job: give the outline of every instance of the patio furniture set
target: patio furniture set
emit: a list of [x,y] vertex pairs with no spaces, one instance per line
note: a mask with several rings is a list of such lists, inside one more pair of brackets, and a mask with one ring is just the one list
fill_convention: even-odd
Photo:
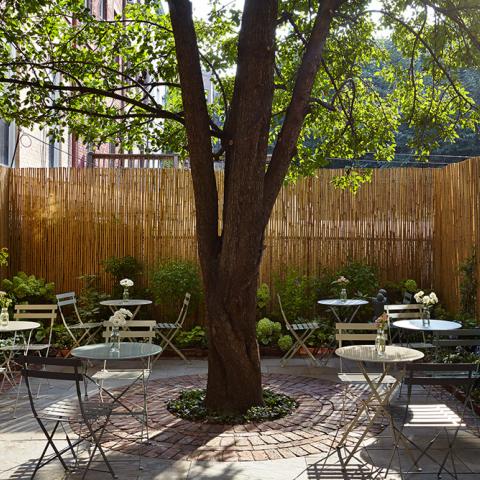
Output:
[[[152,320],[139,320],[135,318],[142,306],[152,302],[145,300],[112,300],[101,303],[110,307],[113,313],[118,308],[135,307],[132,317],[119,332],[119,341],[114,349],[110,343],[112,322],[83,323],[78,311],[74,292],[57,295],[58,305],[15,305],[15,319],[6,327],[0,327],[0,332],[14,332],[14,338],[9,348],[3,364],[4,376],[13,386],[15,382],[13,364],[21,365],[33,414],[47,439],[47,444],[35,467],[32,478],[40,468],[58,458],[65,469],[70,469],[63,457],[68,454],[79,460],[79,447],[86,439],[94,446],[89,451],[85,472],[92,468],[95,455],[99,453],[111,477],[116,477],[114,470],[102,446],[102,438],[112,415],[130,415],[141,423],[140,443],[149,438],[148,427],[147,386],[153,363],[168,345],[172,347],[182,359],[187,360],[172,343],[186,317],[190,296],[186,294],[177,322],[173,323],[158,323]],[[395,455],[403,445],[412,465],[405,471],[411,473],[421,472],[420,461],[424,456],[432,459],[429,451],[439,434],[425,447],[418,446],[403,430],[422,425],[406,415],[411,410],[413,387],[418,385],[439,386],[452,385],[463,389],[465,397],[462,411],[450,415],[446,426],[437,421],[427,426],[453,428],[453,434],[448,440],[446,453],[439,465],[439,475],[443,472],[456,476],[453,448],[473,388],[478,380],[478,367],[471,364],[447,364],[413,363],[423,359],[424,353],[417,349],[432,347],[424,335],[433,333],[433,347],[480,346],[480,334],[476,329],[460,330],[461,324],[431,319],[429,326],[423,323],[418,305],[398,305],[385,307],[389,318],[388,329],[392,338],[392,331],[422,331],[423,344],[409,344],[408,340],[396,345],[387,345],[383,354],[372,343],[376,337],[374,323],[353,323],[355,316],[361,306],[369,303],[364,300],[332,299],[317,302],[330,308],[337,322],[335,339],[339,346],[335,351],[340,360],[339,380],[345,387],[345,398],[351,385],[361,384],[371,392],[362,402],[355,417],[345,428],[335,451],[344,470],[360,448],[365,437],[379,417],[385,418],[392,431],[391,454],[387,469],[391,467]],[[48,358],[52,329],[47,344],[31,344],[32,332],[41,325],[33,320],[48,320],[52,328],[58,307],[64,325],[75,342],[71,359]],[[59,402],[40,409],[37,405],[41,382],[52,380],[67,381],[75,385],[76,398],[67,404]],[[320,364],[307,347],[307,340],[319,326],[317,322],[294,323],[287,320],[279,297],[281,312],[287,328],[294,338],[293,346],[280,361],[283,366],[303,347],[314,364]],[[390,399],[403,383],[407,388],[407,399],[404,416],[399,427],[394,420],[390,408]],[[124,402],[125,394],[139,384],[143,402],[133,407]],[[64,430],[68,445],[64,448],[56,447],[53,436],[60,428]],[[64,310],[70,306],[79,322],[73,325],[68,322]],[[363,426],[363,433],[349,446],[349,432]],[[141,368],[129,369],[120,367],[126,360],[142,362]],[[344,362],[355,361],[358,372],[344,371]],[[64,424],[76,423],[77,438],[73,439]],[[111,380],[122,382],[120,388],[107,388],[104,383]],[[105,343],[97,344],[92,343],[102,328]],[[89,372],[92,362],[101,363],[102,367],[93,374]],[[164,330],[160,335],[161,345],[151,343],[157,332]],[[99,393],[93,400],[88,396],[92,385]],[[37,379],[39,384],[35,392],[31,379]],[[372,373],[371,365],[383,366]],[[451,470],[446,464],[450,457],[452,465]],[[46,456],[49,446],[54,453]],[[15,353],[24,353],[24,357],[18,358]],[[20,388],[17,384],[17,402]],[[28,332],[28,339],[21,333]]]

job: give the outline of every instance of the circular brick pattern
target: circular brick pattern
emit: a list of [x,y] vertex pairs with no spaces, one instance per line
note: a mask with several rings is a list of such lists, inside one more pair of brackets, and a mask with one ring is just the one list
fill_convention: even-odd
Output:
[[[178,396],[181,390],[188,388],[204,388],[206,384],[206,375],[174,377],[150,381],[148,387],[149,428],[150,442],[141,442],[141,423],[124,415],[113,416],[104,437],[104,446],[113,450],[155,458],[168,459],[224,461],[250,461],[300,457],[327,451],[337,445],[349,421],[356,415],[358,400],[369,393],[365,386],[350,386],[346,396],[344,385],[323,382],[316,378],[271,374],[263,376],[263,386],[284,393],[296,399],[299,405],[293,413],[281,419],[257,424],[235,425],[202,424],[181,419],[171,414],[166,407],[166,401]],[[127,405],[138,408],[143,402],[142,387],[138,386],[130,390],[122,399]],[[377,422],[365,438],[371,437],[384,428]],[[349,445],[354,444],[353,440],[361,431],[354,431],[349,434]],[[345,401],[344,416],[341,410]]]

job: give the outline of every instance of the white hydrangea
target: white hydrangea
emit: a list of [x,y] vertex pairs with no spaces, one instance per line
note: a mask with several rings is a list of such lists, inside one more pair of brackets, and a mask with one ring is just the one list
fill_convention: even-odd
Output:
[[120,280],[120,285],[123,287],[132,287],[134,284],[135,283],[131,280],[127,278]]

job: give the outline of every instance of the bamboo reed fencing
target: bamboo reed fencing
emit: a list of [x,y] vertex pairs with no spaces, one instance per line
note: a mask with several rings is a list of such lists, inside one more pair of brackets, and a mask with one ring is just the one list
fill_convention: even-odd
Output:
[[[382,280],[416,279],[422,287],[435,289],[447,307],[459,307],[459,287],[458,264],[468,256],[472,246],[479,243],[478,215],[479,205],[479,159],[472,160],[440,169],[403,168],[376,170],[371,183],[363,186],[356,195],[332,188],[331,179],[340,171],[320,170],[315,176],[284,187],[280,193],[267,228],[260,280],[272,286],[277,275],[283,275],[289,267],[313,276],[323,268],[337,268],[349,259],[363,260],[378,267]],[[101,288],[111,289],[111,279],[101,272],[101,261],[110,256],[133,255],[147,265],[146,284],[153,266],[163,259],[179,258],[196,260],[195,209],[190,171],[174,169],[13,169],[8,176],[1,169],[0,216],[2,230],[8,217],[10,256],[10,273],[22,270],[55,282],[58,291],[80,290],[79,275],[100,274]],[[7,215],[1,201],[9,198]],[[217,172],[218,184],[222,184],[223,172]],[[0,233],[0,241],[6,242],[4,233]]]
[[[10,177],[10,169],[0,166],[0,248],[7,247],[8,249],[9,243],[9,211],[8,204]],[[2,273],[0,270],[0,279]]]

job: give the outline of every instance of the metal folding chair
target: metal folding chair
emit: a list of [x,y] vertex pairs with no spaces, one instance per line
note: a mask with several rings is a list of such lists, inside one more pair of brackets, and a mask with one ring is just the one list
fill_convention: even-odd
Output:
[[280,296],[277,294],[281,314],[285,323],[286,328],[293,337],[294,341],[291,348],[287,351],[280,361],[282,367],[303,347],[305,351],[314,365],[320,366],[320,362],[315,357],[309,349],[306,343],[315,330],[319,328],[319,324],[316,322],[290,323],[287,318],[283,309]]
[[[32,412],[41,429],[47,438],[47,442],[35,466],[31,479],[35,477],[39,469],[56,459],[60,461],[65,471],[70,472],[78,467],[81,453],[80,446],[86,440],[95,447],[90,451],[87,464],[82,479],[86,476],[96,453],[99,452],[108,470],[99,470],[116,478],[115,474],[107,458],[101,445],[101,440],[112,411],[112,405],[107,403],[88,401],[82,400],[80,384],[85,380],[80,370],[82,364],[79,359],[47,358],[32,356],[25,356],[22,360],[22,375],[25,380]],[[37,402],[36,396],[32,392],[32,379],[36,379],[69,382],[75,385],[76,399],[53,402],[42,408]],[[57,446],[55,436],[59,431],[64,433],[67,446],[63,448]],[[76,424],[78,434],[73,434],[69,427]],[[70,455],[73,460],[73,467],[69,466],[68,461]],[[50,367],[62,367],[54,370]],[[49,448],[53,451],[47,455]],[[82,427],[86,425],[86,431]],[[40,371],[37,366],[41,366]]]
[[[58,294],[56,296],[58,308],[64,325],[68,333],[76,346],[86,345],[90,343],[94,340],[96,335],[102,328],[103,322],[83,322],[78,310],[75,292],[70,292],[66,293]],[[67,307],[71,307],[71,311],[78,323],[71,324],[67,322],[65,311]]]
[[[424,311],[424,306],[421,304],[390,304],[385,306],[384,309],[388,316],[388,324],[389,336],[392,343],[401,346],[407,346],[413,348],[431,348],[432,344],[426,342],[425,336],[425,332],[421,332],[423,342],[418,342],[414,343],[410,342],[402,343],[401,330],[394,327],[390,324],[398,320],[402,320],[421,319]],[[398,338],[398,344],[393,342]]]
[[[464,418],[465,412],[470,399],[472,390],[478,381],[478,366],[474,364],[440,364],[414,363],[406,365],[406,375],[403,382],[407,387],[407,400],[400,433],[403,439],[408,440],[409,444],[420,452],[413,462],[414,469],[403,470],[400,462],[400,472],[403,479],[403,473],[410,474],[421,472],[420,461],[424,456],[439,465],[438,477],[445,472],[457,479],[457,474],[455,462],[455,453],[453,449],[460,428],[465,427]],[[462,389],[465,399],[459,411],[454,411],[446,404],[439,405],[437,399],[423,389],[424,386],[451,386]],[[405,429],[422,428],[424,432],[434,429],[439,429],[432,439],[422,449],[411,437],[404,434]],[[438,461],[430,454],[430,450],[443,431],[447,436],[447,451],[442,460]],[[416,395],[417,400],[420,396],[425,398],[423,403],[412,403],[412,394],[419,392],[423,395]],[[446,465],[450,457],[452,470],[447,469]],[[394,451],[398,451],[399,443],[397,438]],[[453,429],[453,433],[449,436],[448,429]],[[413,387],[417,387],[418,392],[413,392]]]
[[[160,322],[156,324],[156,330],[161,339],[160,344],[163,353],[167,347],[171,347],[185,362],[189,363],[189,361],[177,347],[173,344],[173,340],[179,331],[182,329],[188,310],[191,294],[187,292],[185,295],[179,315],[175,323],[170,323]],[[162,330],[167,331],[163,334]]]

